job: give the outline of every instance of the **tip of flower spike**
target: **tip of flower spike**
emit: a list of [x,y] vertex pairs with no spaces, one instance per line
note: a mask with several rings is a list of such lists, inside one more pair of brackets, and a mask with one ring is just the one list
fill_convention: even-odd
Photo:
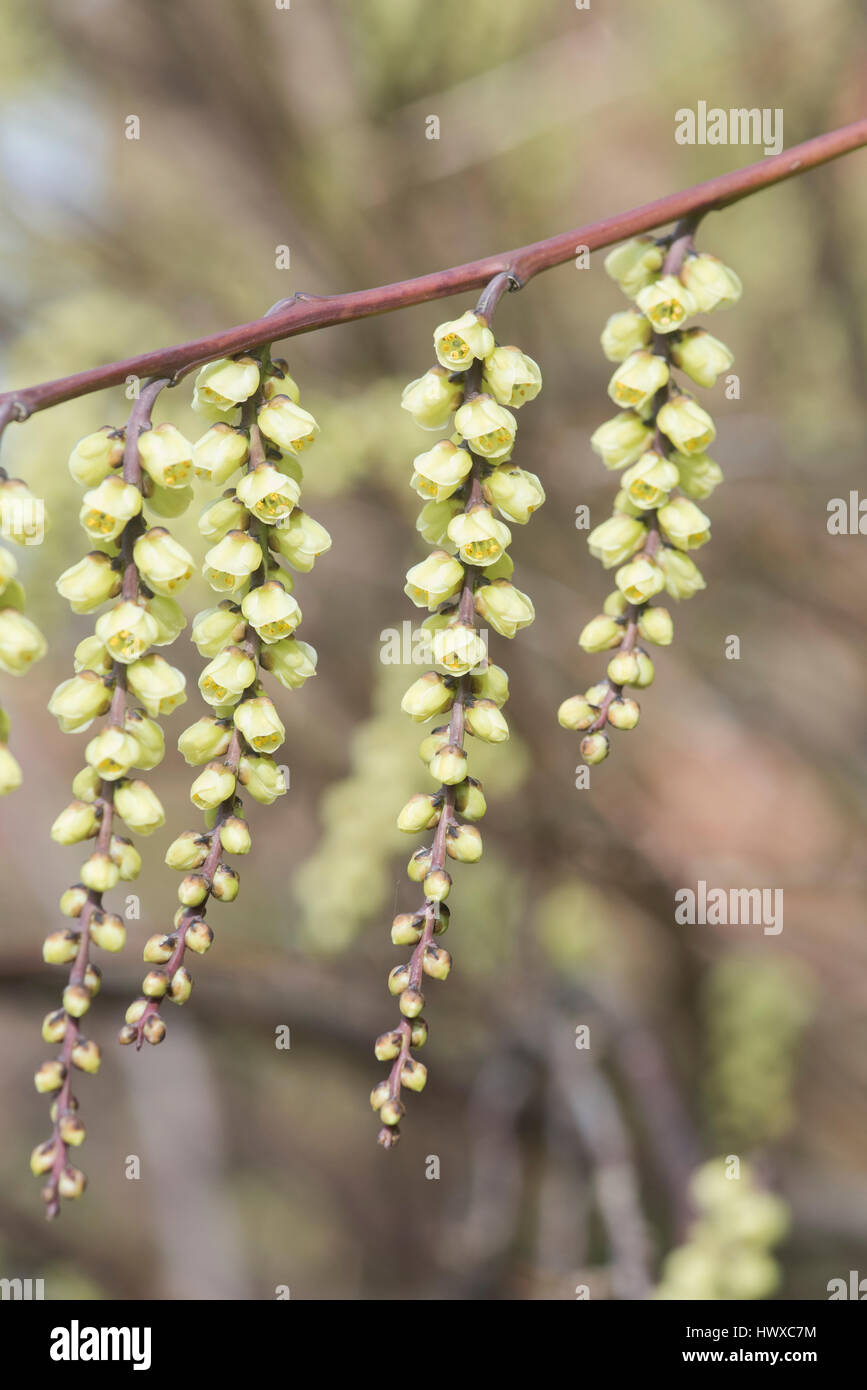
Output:
[[387,1150],[396,1146],[400,1139],[400,1130],[396,1127],[383,1126],[378,1133],[377,1141],[380,1146]]

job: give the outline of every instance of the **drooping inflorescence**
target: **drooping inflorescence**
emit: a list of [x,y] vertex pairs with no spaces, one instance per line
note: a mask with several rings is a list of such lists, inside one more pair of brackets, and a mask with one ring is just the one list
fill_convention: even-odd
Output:
[[[17,577],[18,565],[14,552],[8,546],[0,545],[0,672],[20,677],[45,655],[47,646],[44,636],[34,622],[24,614],[25,592]],[[22,479],[11,479],[0,467],[0,535],[22,547],[40,539],[45,527],[45,511],[41,500],[35,497]],[[22,774],[20,765],[8,746],[10,722],[5,710],[0,705],[0,796],[7,795],[21,786]]]
[[182,733],[177,746],[189,765],[202,768],[191,785],[191,801],[205,816],[205,830],[187,830],[170,844],[165,863],[184,874],[178,890],[179,905],[170,931],[153,935],[143,948],[148,969],[140,997],[129,1006],[119,1042],[159,1044],[167,1030],[158,1008],[165,998],[181,1006],[191,997],[192,978],[185,962],[188,950],[203,955],[213,942],[213,930],[204,917],[209,898],[231,903],[239,893],[240,877],[223,857],[249,853],[252,838],[243,813],[242,790],[259,803],[270,804],[287,791],[284,772],[271,755],[284,743],[285,728],[259,677],[264,669],[287,689],[297,688],[316,671],[316,651],[293,635],[302,618],[290,574],[279,564],[282,557],[292,569],[305,573],[331,544],[327,531],[299,508],[302,477],[299,455],[314,439],[319,426],[298,403],[299,393],[285,363],[262,351],[258,356],[212,362],[198,373],[195,406],[218,417],[192,449],[195,474],[215,485],[235,482],[202,510],[198,530],[210,542],[202,572],[221,602],[197,614],[191,634],[201,656],[209,659],[198,680],[200,694],[211,710]]
[[608,569],[616,567],[614,590],[606,599],[601,613],[584,626],[578,642],[587,653],[610,652],[605,680],[562,702],[557,717],[564,728],[583,732],[581,755],[589,764],[601,763],[611,750],[605,728],[633,729],[639,720],[639,704],[626,690],[647,688],[654,679],[654,663],[642,643],[665,646],[673,640],[671,612],[651,601],[664,591],[676,599],[689,598],[706,584],[690,553],[710,539],[710,520],[699,506],[722,480],[722,469],[705,453],[717,434],[711,417],[694,397],[675,383],[672,370],[679,369],[699,386],[710,387],[734,362],[728,347],[699,326],[685,326],[694,316],[736,303],[742,291],[738,276],[713,256],[695,252],[690,226],[663,240],[641,237],[617,247],[605,259],[605,268],[635,306],[610,317],[602,335],[603,352],[618,365],[609,384],[609,395],[622,411],[596,429],[590,444],[610,470],[624,469],[611,517],[589,533],[589,551]]
[[423,740],[418,751],[438,789],[413,795],[398,816],[399,828],[412,834],[433,830],[433,843],[413,853],[407,870],[411,880],[422,885],[423,901],[417,909],[395,917],[391,934],[394,945],[413,947],[408,962],[390,971],[389,991],[398,998],[402,1021],[375,1041],[376,1059],[391,1063],[389,1075],[372,1090],[371,1105],[382,1121],[379,1142],[390,1148],[399,1137],[403,1088],[421,1092],[426,1082],[426,1067],[410,1055],[427,1041],[422,988],[424,976],[444,980],[452,967],[450,953],[436,941],[448,927],[451,880],[446,861],[476,863],[482,855],[482,838],[475,824],[486,812],[483,787],[469,775],[466,735],[496,744],[509,738],[509,730],[501,708],[509,695],[506,671],[489,661],[483,625],[508,638],[534,620],[532,601],[512,584],[509,522],[524,524],[545,499],[539,478],[511,462],[517,425],[513,410],[538,395],[542,378],[537,364],[514,346],[496,346],[489,319],[510,278],[501,274],[491,282],[474,311],[439,326],[433,335],[438,365],[406,387],[401,403],[424,429],[439,430],[453,422],[454,433],[414,459],[411,485],[424,502],[416,527],[434,551],[407,573],[406,592],[415,605],[431,613],[424,623],[434,668],[411,684],[402,701],[402,709],[419,723],[447,713],[450,717]]
[[73,780],[74,799],[56,818],[50,834],[61,845],[95,842],[80,869],[80,880],[63,893],[59,908],[72,925],[51,933],[44,942],[45,962],[70,966],[61,1006],[43,1019],[43,1040],[60,1047],[59,1055],[41,1064],[35,1079],[37,1091],[51,1095],[52,1136],[32,1152],[32,1172],[45,1177],[43,1195],[49,1217],[57,1214],[60,1198],[77,1198],[84,1191],[85,1176],[70,1160],[70,1151],[83,1143],[85,1131],[71,1087],[74,1069],[94,1075],[100,1066],[100,1048],[82,1034],[81,1022],[100,986],[101,971],[91,960],[91,947],[113,952],[123,949],[126,932],[121,915],[104,907],[103,895],[139,874],[142,859],[130,839],[114,831],[118,819],[133,833],[150,835],[165,823],[163,808],[153,788],[135,773],[151,771],[163,759],[165,744],[157,716],[167,714],[186,699],[184,676],[151,648],[171,643],[186,623],[173,596],[193,574],[193,558],[160,527],[147,528],[143,514],[145,491],[185,489],[192,467],[190,446],[172,426],[151,427],[149,414],[165,380],[144,385],[124,431],[107,427],[80,441],[70,457],[70,472],[87,487],[80,514],[81,525],[96,547],[61,576],[56,587],[76,613],[90,613],[110,604],[96,621],[94,633],[76,646],[74,675],[57,686],[48,705],[63,732],[78,733],[106,714],[105,724],[85,745],[85,766]]

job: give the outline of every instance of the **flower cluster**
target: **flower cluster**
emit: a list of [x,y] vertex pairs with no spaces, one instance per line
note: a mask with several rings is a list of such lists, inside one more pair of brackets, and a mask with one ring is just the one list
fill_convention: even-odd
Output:
[[[23,613],[25,595],[23,587],[17,577],[18,565],[13,550],[0,545],[0,671],[19,677],[46,654],[46,640],[34,622]],[[38,517],[40,526],[44,527],[44,515],[41,500],[34,497],[24,480],[10,478],[0,468],[0,534],[18,545],[27,545],[31,541],[34,518]],[[9,717],[0,706],[0,797],[9,793],[21,785],[22,773],[17,760],[8,748]]]
[[84,1174],[70,1162],[70,1150],[81,1144],[86,1134],[71,1087],[73,1069],[95,1074],[100,1066],[100,1048],[81,1034],[81,1022],[100,986],[101,971],[90,959],[91,946],[113,952],[123,949],[126,932],[121,916],[104,908],[103,895],[121,882],[137,878],[142,858],[129,838],[114,831],[117,818],[132,832],[148,836],[165,823],[160,799],[138,773],[153,770],[163,758],[165,745],[158,719],[185,700],[184,677],[153,649],[171,643],[186,624],[174,595],[192,575],[193,559],[160,527],[147,529],[143,516],[142,468],[157,471],[165,488],[185,486],[192,467],[191,449],[172,426],[150,427],[150,410],[162,381],[144,387],[125,431],[105,428],[79,442],[69,460],[73,476],[87,487],[80,513],[81,525],[96,547],[61,576],[56,587],[77,614],[103,609],[92,634],[79,642],[74,655],[74,675],[57,686],[48,705],[63,732],[82,732],[106,714],[105,724],[86,742],[85,765],[73,780],[74,800],[56,817],[50,835],[61,846],[94,842],[75,883],[61,895],[60,911],[72,924],[47,936],[42,953],[46,962],[71,967],[60,1007],[43,1019],[43,1040],[61,1047],[59,1056],[43,1063],[34,1077],[37,1091],[51,1095],[52,1137],[32,1152],[32,1172],[47,1176],[43,1194],[49,1216],[56,1215],[61,1197],[78,1197],[85,1188]]
[[408,864],[409,879],[421,885],[423,900],[417,910],[396,916],[391,933],[394,945],[412,948],[409,961],[391,971],[387,985],[399,1002],[401,1024],[376,1039],[375,1057],[391,1064],[389,1075],[374,1088],[370,1100],[382,1123],[379,1140],[387,1148],[397,1140],[402,1113],[401,1088],[422,1091],[427,1068],[409,1054],[425,1044],[423,977],[445,980],[451,968],[451,955],[438,941],[448,926],[447,898],[452,881],[446,862],[476,863],[482,855],[482,839],[476,824],[487,810],[483,788],[469,773],[466,734],[490,743],[504,742],[510,734],[501,709],[509,694],[506,671],[489,661],[482,625],[510,638],[534,620],[532,601],[511,583],[510,523],[524,524],[545,499],[539,478],[512,462],[517,423],[513,411],[539,394],[542,378],[537,364],[514,346],[496,346],[485,294],[476,309],[438,327],[433,337],[438,364],[404,390],[402,404],[423,428],[440,429],[453,421],[454,433],[414,459],[411,485],[424,503],[416,527],[434,550],[408,571],[405,591],[415,605],[431,613],[422,626],[428,636],[433,668],[414,682],[403,696],[402,709],[419,723],[447,714],[450,718],[423,739],[418,751],[437,789],[412,796],[398,816],[398,828],[410,834],[433,830],[432,844],[415,851]]
[[118,1039],[123,1043],[161,1043],[167,1029],[158,1009],[165,998],[180,1006],[190,998],[193,980],[185,963],[187,950],[203,955],[213,942],[213,930],[204,918],[209,898],[231,903],[239,892],[240,876],[222,857],[247,854],[252,839],[243,812],[241,792],[266,805],[286,792],[285,774],[272,756],[284,742],[285,730],[274,703],[260,685],[263,668],[288,690],[298,688],[316,671],[315,649],[293,636],[302,618],[289,572],[279,562],[305,574],[331,543],[327,531],[299,507],[302,477],[299,454],[314,441],[318,427],[312,416],[300,407],[298,390],[285,363],[264,353],[258,358],[223,359],[205,366],[198,375],[193,406],[214,420],[191,450],[196,476],[226,489],[203,509],[198,525],[209,544],[202,571],[219,602],[196,615],[191,634],[201,656],[208,659],[197,684],[210,711],[182,733],[177,744],[187,763],[200,769],[191,786],[191,801],[205,815],[205,829],[184,831],[167,849],[166,864],[184,874],[178,890],[179,905],[170,931],[153,935],[143,949],[148,968],[140,996],[129,1007]]
[[703,328],[686,324],[696,315],[734,304],[741,295],[740,279],[714,256],[696,253],[689,233],[663,240],[641,237],[617,247],[606,257],[605,266],[634,306],[610,317],[600,340],[607,359],[618,364],[609,384],[609,395],[621,411],[594,431],[590,444],[610,470],[624,469],[612,516],[594,529],[587,538],[591,554],[615,574],[615,590],[604,600],[603,611],[583,628],[578,642],[587,653],[610,652],[605,680],[564,701],[557,714],[562,727],[582,732],[581,755],[591,765],[603,761],[610,751],[605,726],[631,730],[639,720],[639,704],[625,689],[644,689],[654,680],[654,664],[642,642],[664,646],[673,640],[671,612],[651,601],[664,591],[676,599],[689,598],[706,584],[690,553],[710,539],[710,520],[699,506],[722,480],[721,468],[706,452],[716,436],[713,420],[693,396],[674,382],[675,367],[700,386],[710,387],[734,362],[730,349]]

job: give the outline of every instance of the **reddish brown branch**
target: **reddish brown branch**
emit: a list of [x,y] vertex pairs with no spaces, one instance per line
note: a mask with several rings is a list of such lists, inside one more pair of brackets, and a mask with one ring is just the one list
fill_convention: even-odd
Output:
[[540,272],[571,261],[580,246],[593,251],[688,216],[704,215],[867,145],[867,118],[811,139],[777,155],[633,209],[510,251],[416,278],[362,291],[324,297],[296,295],[261,318],[193,341],[157,350],[62,378],[0,395],[0,430],[9,419],[23,420],[36,411],[123,382],[129,375],[177,377],[192,365],[248,350],[291,336],[482,288],[500,273],[507,273],[517,288]]

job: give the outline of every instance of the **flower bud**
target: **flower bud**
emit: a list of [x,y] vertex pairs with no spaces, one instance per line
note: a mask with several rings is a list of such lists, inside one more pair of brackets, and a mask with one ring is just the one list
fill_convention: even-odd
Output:
[[688,555],[670,547],[663,547],[658,554],[657,562],[664,575],[666,591],[675,599],[686,599],[706,587],[703,577],[694,562]]
[[488,502],[495,506],[508,520],[518,524],[526,524],[532,514],[545,502],[545,492],[537,475],[509,464],[504,464],[492,470],[483,483],[483,494]]
[[710,415],[691,397],[682,394],[675,396],[665,403],[657,414],[657,425],[678,451],[688,456],[702,453],[715,437],[716,431]]
[[80,439],[71,452],[68,462],[69,472],[75,481],[88,488],[96,488],[110,472],[122,463],[124,450],[124,433],[109,426],[104,427]]
[[249,853],[252,843],[250,831],[245,820],[235,815],[226,818],[220,827],[219,832],[222,849],[226,854],[241,855]]
[[500,667],[489,661],[482,670],[472,675],[470,684],[473,695],[480,699],[489,699],[499,706],[505,704],[508,698],[509,690],[508,674]]
[[59,1195],[65,1199],[77,1199],[83,1195],[86,1185],[86,1177],[82,1171],[70,1165],[66,1165],[59,1176],[57,1188]]
[[429,771],[433,777],[443,785],[457,785],[464,781],[467,775],[467,769],[468,763],[466,753],[459,745],[447,744],[432,755],[428,764]]
[[150,654],[129,665],[127,672],[127,683],[130,690],[140,701],[150,716],[166,715],[186,701],[184,674],[157,654]]
[[139,457],[142,468],[156,485],[168,489],[184,488],[193,476],[192,446],[175,426],[169,423],[161,423],[139,434],[137,442]]
[[201,905],[207,897],[209,892],[208,882],[206,878],[199,874],[187,874],[178,886],[178,900],[185,907],[195,907]]
[[645,607],[638,616],[638,626],[640,634],[644,639],[656,645],[667,646],[673,641],[673,622],[670,612],[662,606]]
[[435,902],[441,902],[448,896],[452,882],[451,877],[445,869],[433,869],[423,878],[423,888],[426,898]]
[[97,910],[92,913],[88,923],[88,932],[90,940],[99,948],[116,954],[124,948],[126,940],[126,929],[120,917],[116,914]]
[[62,1142],[72,1147],[78,1147],[83,1143],[86,1136],[86,1129],[83,1122],[77,1115],[66,1113],[59,1119],[58,1130]]
[[193,782],[190,791],[190,797],[194,805],[203,810],[217,807],[235,794],[236,776],[225,764],[214,761],[209,763]]
[[604,355],[609,361],[622,362],[632,353],[650,345],[652,334],[651,326],[647,318],[636,309],[630,309],[610,315],[601,336],[601,344]]
[[439,502],[449,498],[465,481],[472,468],[472,457],[469,451],[448,440],[440,440],[431,449],[416,456],[413,461],[412,487],[423,500]]
[[135,765],[143,771],[153,770],[162,761],[165,751],[165,739],[161,727],[141,709],[126,709],[124,716],[124,731],[133,737],[138,747]]
[[221,358],[202,367],[196,376],[195,391],[201,401],[221,411],[230,411],[254,395],[260,385],[260,371],[258,362],[251,356],[244,355],[237,358]]
[[212,425],[193,446],[193,463],[196,476],[206,480],[215,486],[223,486],[246,461],[249,455],[249,441],[247,432],[222,421]]
[[579,645],[585,652],[596,653],[609,650],[619,645],[623,637],[623,628],[617,621],[603,614],[596,617],[586,624],[579,636]]
[[638,677],[639,670],[638,657],[631,652],[618,652],[609,662],[607,668],[607,674],[612,683],[616,685],[630,684],[635,683]]
[[667,275],[644,287],[636,296],[636,303],[657,333],[666,334],[680,327],[689,316],[697,312],[696,302],[690,292],[676,275]]
[[402,1044],[402,1034],[398,1029],[378,1036],[374,1049],[376,1059],[382,1062],[392,1061],[399,1055]]
[[630,730],[636,726],[639,720],[640,711],[637,702],[628,698],[618,698],[611,702],[608,709],[608,722],[614,727],[620,730]]
[[590,553],[603,564],[604,568],[609,569],[621,564],[638,550],[644,543],[647,533],[645,524],[638,519],[622,516],[613,516],[589,532],[587,540]]
[[48,703],[49,712],[56,716],[62,732],[74,732],[87,727],[94,719],[108,710],[111,702],[111,691],[94,672],[85,671],[57,685]]
[[483,393],[466,400],[456,411],[454,423],[457,431],[467,442],[474,453],[493,462],[507,458],[511,452],[518,425],[513,414],[494,400],[492,396]]
[[509,732],[507,723],[499,708],[491,701],[485,699],[473,701],[465,710],[465,721],[468,731],[486,743],[499,743],[508,740]]
[[89,1074],[98,1074],[101,1058],[100,1049],[95,1042],[82,1039],[74,1047],[71,1054],[71,1061],[75,1067]]
[[413,796],[402,809],[397,819],[397,828],[406,833],[418,833],[436,825],[440,817],[440,801],[432,795],[418,793]]
[[51,1093],[60,1089],[66,1077],[66,1067],[56,1060],[43,1062],[34,1076],[35,1089],[41,1094]]
[[266,753],[275,751],[285,741],[285,728],[272,701],[266,695],[245,699],[235,707],[233,717],[235,726],[243,736],[249,746],[257,752]]
[[138,762],[139,748],[137,741],[132,735],[120,728],[109,725],[87,743],[85,750],[86,761],[98,774],[102,780],[113,781],[128,774],[130,768]]
[[170,596],[183,588],[192,576],[195,567],[193,559],[189,552],[173,538],[165,528],[153,527],[136,540],[133,550],[133,557],[142,577],[150,589],[161,596]]
[[113,671],[114,658],[97,635],[90,635],[77,644],[74,650],[73,659],[73,665],[76,673],[89,670],[101,676],[108,675]]
[[424,997],[420,991],[413,987],[409,987],[400,995],[399,1006],[400,1012],[409,1019],[416,1018],[424,1006]]
[[113,475],[107,477],[95,488],[85,493],[79,517],[82,526],[95,540],[108,541],[116,539],[129,521],[141,511],[142,496],[138,488]]
[[631,298],[635,297],[640,290],[654,281],[664,259],[664,250],[650,236],[640,236],[623,243],[609,252],[605,258],[604,265],[607,274],[617,282],[624,294]]
[[562,727],[574,731],[583,730],[589,728],[595,720],[598,714],[598,709],[592,705],[583,697],[576,695],[564,701],[558,709],[558,721]]
[[705,387],[713,387],[719,375],[729,370],[734,361],[734,356],[725,344],[702,328],[693,328],[680,335],[672,344],[671,353],[674,362],[698,384]]
[[665,539],[672,545],[681,550],[689,550],[699,548],[710,539],[710,520],[693,502],[684,497],[677,497],[658,511],[658,523]]
[[653,663],[649,656],[640,649],[636,649],[636,653],[638,664],[638,674],[634,684],[639,689],[648,687],[652,684],[655,676],[655,671]]
[[53,823],[50,832],[52,840],[59,844],[68,845],[80,842],[95,835],[99,827],[100,819],[93,805],[82,801],[73,801],[58,816]]
[[434,347],[439,364],[452,372],[465,371],[475,359],[485,359],[493,352],[495,344],[494,335],[484,318],[472,311],[467,311],[460,318],[440,324],[434,331]]
[[651,450],[642,455],[640,459],[625,472],[622,479],[623,487],[632,505],[642,511],[658,507],[667,501],[669,491],[678,485],[679,475],[676,465],[658,453]]
[[270,644],[290,636],[301,621],[302,613],[297,602],[280,581],[271,580],[251,591],[244,598],[241,605],[242,614],[263,641]]
[[47,1014],[43,1020],[42,1029],[42,1040],[48,1044],[59,1044],[64,1038],[67,1022],[67,1015],[63,1009],[57,1009]]
[[19,764],[4,743],[0,742],[0,796],[6,795],[15,790],[22,784],[23,775]]
[[[209,849],[209,841],[207,836],[202,835],[195,831],[186,831],[176,838],[165,853],[165,863],[171,868],[184,872],[201,867],[207,857]],[[231,783],[234,790],[234,776]],[[221,763],[215,766],[222,767]]]
[[609,740],[604,733],[594,733],[586,736],[582,740],[580,746],[580,754],[588,764],[596,764],[601,762],[607,757],[610,750]]
[[212,502],[201,512],[197,523],[199,534],[208,539],[222,539],[230,530],[243,529],[247,510],[231,491]]
[[114,800],[115,809],[131,830],[143,835],[150,835],[165,823],[165,813],[157,796],[145,782],[139,779],[117,783]]
[[642,604],[665,587],[665,576],[659,565],[645,558],[638,559],[618,569],[615,575],[615,582],[628,601],[634,604]]
[[422,722],[451,708],[454,701],[454,686],[450,678],[444,677],[435,672],[428,672],[413,683],[405,693],[401,703],[402,710],[417,722]]
[[389,1099],[390,1092],[389,1081],[383,1080],[371,1091],[370,1098],[370,1103],[373,1110],[378,1111],[384,1106]]
[[244,755],[240,759],[238,775],[241,783],[256,801],[270,806],[277,797],[286,793],[287,788],[282,770],[268,757],[256,757]]
[[417,424],[425,429],[438,430],[446,426],[463,397],[463,389],[460,382],[451,382],[449,370],[440,365],[431,369],[422,377],[410,382],[402,391],[401,407],[409,412]]
[[313,443],[319,427],[313,416],[296,404],[286,395],[276,395],[258,410],[257,421],[261,432],[282,450],[294,457]]
[[287,638],[264,648],[260,655],[261,666],[270,673],[287,689],[296,689],[316,673],[317,653],[310,644],[293,638]]
[[198,954],[205,954],[212,944],[214,939],[214,933],[210,926],[201,918],[197,918],[186,927],[184,934],[184,941],[187,948]]
[[601,457],[606,468],[618,469],[634,462],[645,450],[653,435],[653,427],[644,423],[634,411],[623,411],[597,428],[590,440],[591,447]]
[[[143,994],[149,999],[163,998],[169,985],[169,977],[166,971],[160,970],[152,970],[146,975],[142,983]],[[129,1010],[126,1016],[129,1022]]]
[[167,1030],[164,1022],[158,1014],[151,1014],[145,1021],[142,1028],[142,1034],[145,1041],[149,1044],[155,1046],[162,1042],[166,1035]]
[[307,573],[312,569],[316,559],[331,548],[331,538],[325,527],[297,506],[286,519],[270,529],[268,536],[269,544],[298,572]]
[[481,835],[476,826],[467,824],[458,826],[453,825],[449,827],[446,836],[446,848],[448,856],[462,863],[476,863],[481,859],[483,851],[483,844]]
[[43,657],[47,649],[47,644],[42,634],[32,621],[12,607],[0,609],[0,669],[9,674],[19,675],[24,673],[32,664]]
[[391,929],[391,939],[393,944],[397,946],[408,945],[416,945],[421,936],[424,924],[424,914],[412,914],[404,913],[396,916],[393,921]]
[[658,391],[669,381],[669,369],[666,359],[643,349],[630,355],[617,369],[609,382],[608,393],[615,404],[640,410],[649,405]]
[[416,521],[416,529],[429,545],[442,546],[447,540],[447,529],[451,520],[463,510],[463,503],[459,497],[451,497],[440,502],[428,502],[420,511]]
[[715,257],[706,253],[687,256],[680,273],[680,278],[693,297],[699,313],[704,313],[736,303],[741,297],[742,285],[738,276]]
[[76,1019],[80,1018],[89,1010],[91,1002],[91,993],[83,984],[69,984],[64,989],[62,999],[63,1007],[67,1014]]
[[144,1014],[148,1004],[148,999],[145,997],[140,997],[132,1002],[128,1007],[125,1014],[125,1021],[127,1025],[135,1025],[140,1021]]
[[499,405],[515,409],[536,398],[541,389],[542,383],[541,371],[537,363],[515,346],[500,346],[486,356],[482,386],[482,391],[490,394]]
[[100,991],[102,979],[102,972],[98,966],[88,961],[85,971],[84,980],[84,985],[90,993],[91,998],[94,998]]
[[427,1078],[427,1069],[423,1064],[408,1057],[402,1066],[400,1073],[401,1084],[406,1088],[416,1092],[421,1092],[424,1088]]
[[224,864],[220,864],[215,871],[213,878],[211,892],[218,901],[231,902],[237,898],[240,885],[240,878],[238,873],[230,867]]
[[425,949],[422,959],[422,965],[424,973],[432,978],[440,980],[445,980],[450,972],[452,962],[450,954],[446,949],[430,943]]
[[172,977],[168,991],[169,999],[179,1007],[188,1001],[192,992],[193,982],[189,972],[184,966],[180,966]]
[[91,613],[107,600],[116,596],[121,590],[121,577],[108,555],[98,551],[93,551],[86,555],[78,562],[63,572],[56,582],[56,588],[59,594],[69,602],[74,613]]
[[77,955],[81,939],[81,933],[67,929],[63,929],[49,934],[45,939],[43,946],[43,960],[50,964],[67,964],[72,962]]
[[197,766],[212,760],[220,758],[227,752],[231,741],[233,726],[229,720],[218,719],[214,716],[205,716],[189,727],[178,738],[178,748],[188,765]]
[[116,886],[119,879],[119,868],[107,853],[99,851],[92,854],[81,867],[80,874],[82,883],[94,893],[103,893],[109,891]]

